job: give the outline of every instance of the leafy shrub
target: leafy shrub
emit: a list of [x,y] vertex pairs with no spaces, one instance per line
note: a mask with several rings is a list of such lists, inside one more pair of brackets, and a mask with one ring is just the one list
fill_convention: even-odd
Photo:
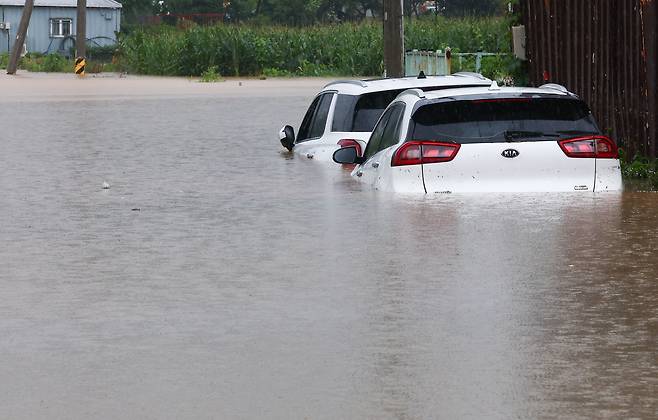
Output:
[[62,56],[58,54],[49,54],[42,57],[40,65],[41,65],[41,71],[46,72],[65,72],[72,71],[71,62]]
[[290,72],[286,70],[282,70],[275,68],[265,67],[262,72],[262,75],[268,77],[289,77],[294,75]]
[[622,175],[622,177],[627,180],[633,180],[632,185],[640,186],[642,188],[647,188],[655,190],[658,190],[658,160],[653,160],[643,156],[636,156],[632,159],[629,158],[621,147],[619,150]]
[[210,83],[212,82],[216,82],[220,81],[221,77],[217,71],[218,67],[216,65],[212,66],[211,66],[201,74],[200,82]]
[[96,62],[111,62],[116,51],[117,47],[116,45],[107,45],[105,46],[99,46],[87,47],[86,55],[87,59],[93,60]]
[[73,61],[55,53],[46,55],[35,53],[30,53],[20,59],[18,64],[18,68],[32,72],[73,72]]
[[658,178],[658,162],[645,157],[637,156],[631,160],[626,159],[621,149],[620,152],[620,159],[622,166],[622,173],[625,178],[644,179]]

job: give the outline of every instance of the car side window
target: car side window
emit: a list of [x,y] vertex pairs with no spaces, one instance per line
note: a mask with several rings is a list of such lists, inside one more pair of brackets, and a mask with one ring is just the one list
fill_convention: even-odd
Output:
[[322,95],[314,118],[310,132],[310,138],[316,138],[321,137],[324,133],[326,125],[328,115],[331,104],[334,94],[332,93],[328,93]]
[[402,118],[404,114],[405,106],[403,103],[393,104],[391,116],[382,136],[382,139],[377,149],[374,153],[394,145],[397,144],[400,138],[400,130],[402,123]]
[[302,122],[298,135],[297,142],[301,142],[320,137],[324,134],[327,119],[334,93],[325,93],[315,98],[308,110]]
[[303,141],[309,138],[309,134],[312,120],[316,110],[321,97],[317,96],[313,101],[309,107],[301,123],[297,138],[297,142]]
[[384,113],[378,123],[375,125],[374,130],[371,135],[363,155],[366,160],[368,159],[378,151],[384,132],[389,121],[394,108],[388,108]]

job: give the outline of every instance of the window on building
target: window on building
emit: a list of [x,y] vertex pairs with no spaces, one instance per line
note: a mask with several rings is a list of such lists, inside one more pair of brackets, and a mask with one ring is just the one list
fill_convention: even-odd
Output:
[[51,18],[50,21],[50,37],[65,37],[71,35],[72,31],[72,19],[66,18]]

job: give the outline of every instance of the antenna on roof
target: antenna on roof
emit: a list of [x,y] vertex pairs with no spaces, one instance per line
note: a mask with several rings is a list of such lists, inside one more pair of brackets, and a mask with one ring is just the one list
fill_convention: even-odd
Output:
[[427,78],[423,70],[421,70],[417,78],[420,79],[425,79]]

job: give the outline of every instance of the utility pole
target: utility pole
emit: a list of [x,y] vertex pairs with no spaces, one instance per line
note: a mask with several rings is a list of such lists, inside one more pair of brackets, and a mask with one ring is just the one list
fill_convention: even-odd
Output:
[[404,32],[403,9],[403,4],[402,0],[384,0],[383,7],[384,55],[384,68],[386,77],[404,77]]
[[28,26],[29,26],[30,19],[34,4],[34,0],[26,0],[25,3],[21,19],[17,33],[14,45],[11,52],[11,56],[7,68],[7,74],[14,75],[17,69],[18,61],[24,45]]
[[77,0],[77,11],[76,34],[76,57],[85,59],[86,54],[86,4],[87,4],[86,0]]

